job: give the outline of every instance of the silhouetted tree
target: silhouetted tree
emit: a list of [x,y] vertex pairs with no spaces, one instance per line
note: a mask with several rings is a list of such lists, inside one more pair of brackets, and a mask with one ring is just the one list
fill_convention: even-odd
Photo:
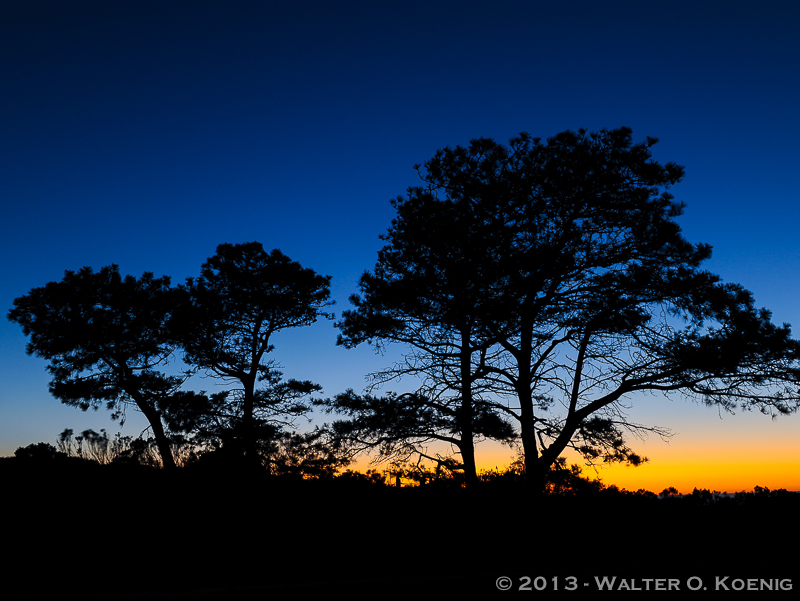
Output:
[[166,375],[156,368],[165,365],[176,348],[170,340],[168,323],[172,313],[174,297],[168,277],[156,278],[148,272],[140,278],[120,275],[118,266],[112,265],[95,272],[87,266],[77,272],[66,271],[63,279],[32,290],[26,295],[15,299],[13,308],[8,314],[9,320],[20,324],[30,339],[26,352],[49,360],[48,370],[52,376],[50,392],[63,403],[85,410],[105,405],[115,419],[124,418],[125,408],[131,404],[145,416],[152,430],[165,468],[176,467],[162,421],[160,405],[176,392],[186,377]]
[[262,453],[270,473],[276,475],[289,475],[317,479],[328,479],[333,478],[336,472],[350,463],[349,457],[329,441],[328,432],[323,429],[316,429],[310,432],[301,433],[295,432],[280,432],[266,452]]
[[43,442],[30,444],[24,447],[20,447],[15,450],[14,456],[18,459],[29,461],[44,462],[50,462],[55,460],[59,457],[66,457],[65,454],[57,450],[54,446]]
[[[256,398],[252,428],[255,452],[262,458],[270,473],[276,474],[294,470],[312,473],[316,468],[307,470],[290,468],[289,464],[308,466],[322,461],[323,455],[333,457],[334,448],[328,449],[318,432],[289,434],[283,427],[290,425],[294,417],[304,415],[310,408],[310,395],[322,389],[317,384],[292,380],[282,381],[280,372],[271,370],[266,387],[255,391]],[[171,404],[164,408],[164,419],[171,431],[184,434],[191,442],[194,452],[214,454],[214,458],[204,459],[208,463],[237,462],[241,457],[243,436],[242,411],[242,395],[232,391],[222,391],[209,396],[190,393],[185,400],[181,394],[173,395]],[[339,452],[335,464],[344,460]]]
[[[471,417],[473,438],[467,444],[461,437],[461,404],[458,398],[444,397],[430,400],[415,392],[398,395],[391,393],[381,397],[368,394],[359,395],[349,390],[330,399],[315,401],[320,405],[324,405],[327,411],[345,415],[348,419],[337,420],[330,426],[334,443],[345,446],[347,453],[353,455],[363,452],[377,451],[379,458],[406,461],[414,454],[441,466],[444,459],[438,455],[432,455],[427,446],[435,443],[445,443],[459,449],[461,457],[470,456],[472,445],[476,439],[489,438],[508,442],[516,438],[513,428],[484,405],[476,403]],[[461,463],[459,467],[467,478],[476,478],[474,463],[467,468]]]
[[377,376],[386,379],[415,372],[429,379],[428,389],[451,390],[464,404],[462,431],[466,440],[477,400],[517,425],[524,451],[526,477],[535,489],[542,489],[549,469],[569,446],[591,461],[626,461],[636,464],[643,460],[626,445],[624,433],[654,430],[629,422],[620,402],[634,394],[680,392],[727,409],[740,405],[776,414],[798,409],[798,343],[790,338],[790,327],[773,325],[768,311],[756,309],[750,293],[699,268],[712,252],[708,245],[687,243],[674,219],[684,210],[665,190],[683,178],[683,168],[673,163],[661,165],[650,157],[654,138],[633,145],[630,128],[597,132],[564,132],[544,142],[522,133],[506,147],[489,139],[474,140],[469,147],[445,148],[417,169],[424,183],[393,202],[397,212],[373,273],[365,273],[360,282],[361,295],[351,298],[356,310],[344,312],[342,344],[399,342],[414,348],[406,362]]
[[185,352],[187,362],[206,369],[226,381],[234,382],[239,386],[227,394],[209,397],[208,413],[199,417],[209,432],[214,423],[219,435],[226,431],[229,446],[237,445],[251,459],[256,456],[258,441],[274,437],[280,425],[309,411],[304,397],[319,389],[318,385],[305,381],[290,380],[284,383],[274,361],[263,360],[274,349],[270,339],[275,332],[288,328],[310,325],[320,317],[330,317],[322,310],[333,303],[329,299],[330,276],[321,276],[291,260],[276,249],[267,254],[260,243],[220,244],[216,253],[203,264],[200,278],[187,280],[180,312],[181,321],[176,335]]
[[[408,201],[400,197],[392,202],[398,213],[387,233],[380,237],[388,243],[380,252],[373,272],[364,272],[359,281],[361,293],[350,298],[356,310],[343,312],[338,343],[350,348],[368,340],[380,350],[387,342],[403,344],[410,349],[402,361],[373,377],[375,385],[406,376],[422,380],[414,395],[385,399],[385,411],[393,414],[400,398],[404,404],[418,400],[416,410],[421,414],[436,413],[436,420],[425,424],[421,431],[427,438],[431,431],[447,432],[447,438],[458,448],[468,485],[477,483],[474,443],[484,435],[506,441],[513,433],[495,425],[480,432],[476,432],[476,419],[488,426],[485,390],[482,380],[493,346],[482,333],[481,317],[484,291],[481,282],[488,277],[483,249],[474,247],[473,216],[453,203],[438,202],[426,189],[411,188]],[[367,408],[374,423],[375,402]],[[406,407],[403,411],[406,415],[415,413]],[[408,440],[419,439],[420,435],[413,435]]]

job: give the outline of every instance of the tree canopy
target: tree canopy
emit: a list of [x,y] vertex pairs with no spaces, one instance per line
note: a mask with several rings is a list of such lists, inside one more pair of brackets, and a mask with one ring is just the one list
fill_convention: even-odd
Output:
[[378,375],[383,379],[422,374],[428,398],[432,389],[452,391],[464,405],[462,430],[468,432],[474,407],[487,405],[517,427],[524,450],[526,475],[537,487],[563,450],[572,447],[589,460],[641,462],[641,458],[626,445],[625,433],[649,428],[628,422],[622,401],[640,392],[680,392],[732,410],[737,405],[778,414],[798,409],[798,343],[791,339],[789,325],[773,325],[769,312],[755,307],[751,293],[700,268],[711,255],[710,245],[687,242],[675,220],[685,209],[666,190],[683,179],[684,169],[674,163],[661,164],[652,159],[653,137],[634,145],[630,129],[564,132],[545,141],[522,134],[505,146],[489,139],[474,139],[468,147],[445,148],[417,169],[423,182],[392,202],[397,211],[373,271],[360,279],[361,294],[351,298],[355,308],[343,313],[341,345],[403,343],[411,349],[405,361]]
[[[324,308],[330,305],[330,276],[322,276],[292,260],[275,248],[268,254],[258,242],[240,244],[220,244],[217,252],[202,265],[200,277],[188,280],[182,290],[183,298],[176,332],[187,362],[209,370],[218,377],[238,385],[229,395],[212,397],[216,403],[206,419],[213,415],[228,433],[228,446],[238,445],[245,454],[255,457],[257,441],[273,438],[281,421],[306,413],[310,407],[302,398],[320,388],[309,381],[283,381],[274,361],[263,360],[273,350],[272,335],[283,329],[311,325],[320,317],[327,317]],[[263,383],[263,388],[257,389],[257,383]]]
[[[539,491],[564,451],[572,448],[589,462],[620,461],[638,464],[645,460],[629,446],[630,435],[662,430],[630,421],[627,404],[643,394],[679,394],[731,411],[740,406],[773,415],[795,412],[800,406],[800,347],[787,324],[775,325],[768,310],[757,308],[751,292],[703,269],[712,247],[686,241],[677,222],[685,207],[668,192],[685,176],[683,166],[653,160],[654,137],[635,144],[629,127],[612,130],[563,132],[545,141],[522,133],[505,145],[480,137],[465,147],[445,148],[416,168],[422,183],[392,201],[396,212],[373,270],[362,274],[352,308],[341,315],[338,344],[345,346],[399,344],[406,350],[402,360],[371,376],[375,385],[396,381],[414,384],[403,394],[347,391],[324,401],[310,399],[321,388],[309,380],[285,380],[272,354],[275,333],[330,317],[330,279],[257,242],[220,245],[201,267],[200,276],[172,289],[169,278],[121,276],[115,264],[95,272],[88,266],[17,298],[8,316],[30,337],[27,352],[48,359],[52,394],[63,402],[85,410],[105,405],[116,419],[132,404],[147,417],[165,467],[175,467],[169,435],[178,432],[250,460],[324,472],[342,459],[319,431],[301,435],[287,430],[315,404],[344,415],[330,430],[350,450],[373,450],[402,459],[414,454],[454,467],[453,460],[429,454],[428,444],[443,441],[456,450],[467,485],[478,483],[474,446],[486,438],[522,446],[525,478]],[[179,349],[193,370],[204,369],[230,386],[209,395],[180,390],[189,372],[167,376],[165,365]]]
[[105,405],[114,418],[124,418],[126,406],[134,405],[147,419],[157,443],[164,467],[175,467],[161,415],[163,407],[184,381],[185,376],[167,376],[158,369],[166,364],[176,347],[170,336],[168,323],[172,314],[174,298],[168,277],[156,278],[148,272],[140,278],[121,275],[116,264],[95,271],[86,266],[78,272],[66,271],[63,279],[31,290],[27,295],[17,298],[8,314],[9,320],[18,323],[29,338],[26,352],[49,360],[48,370],[51,375],[50,392],[63,403],[85,410]]

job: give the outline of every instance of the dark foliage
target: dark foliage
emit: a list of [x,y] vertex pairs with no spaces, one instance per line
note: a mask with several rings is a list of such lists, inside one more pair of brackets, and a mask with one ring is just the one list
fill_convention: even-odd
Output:
[[773,325],[768,311],[756,308],[751,293],[701,269],[712,248],[685,240],[675,220],[685,209],[666,190],[683,178],[683,168],[673,163],[660,164],[652,159],[653,137],[634,145],[630,129],[564,132],[545,141],[522,134],[505,146],[489,139],[476,139],[467,147],[445,148],[417,169],[424,183],[393,202],[397,212],[373,271],[361,276],[361,293],[351,299],[355,309],[343,313],[341,345],[401,343],[409,348],[405,361],[375,376],[379,382],[407,375],[421,376],[426,384],[417,398],[461,403],[459,453],[472,465],[473,421],[485,406],[514,425],[525,451],[525,476],[542,489],[546,473],[565,449],[573,448],[590,461],[626,461],[635,465],[645,460],[625,444],[626,435],[664,431],[628,421],[623,401],[635,394],[676,392],[725,409],[754,408],[773,415],[797,411],[800,344],[791,339],[789,325]]
[[[358,395],[352,389],[329,399],[314,401],[328,412],[334,412],[347,418],[334,421],[330,427],[333,443],[350,455],[376,451],[378,458],[406,461],[414,455],[439,464],[443,461],[441,457],[431,455],[426,451],[427,445],[439,442],[460,446],[463,421],[462,411],[463,406],[458,400],[430,399],[418,393],[409,393],[398,395],[392,393],[379,397],[367,394]],[[507,441],[514,439],[514,433],[509,424],[483,405],[475,403],[470,418],[474,438],[488,438]],[[464,464],[458,464],[457,469],[464,471]]]
[[[764,516],[793,516],[800,507],[800,494],[762,489],[724,497],[710,504],[698,503],[696,494],[660,500],[657,496],[608,488],[544,495],[533,507],[520,481],[516,486],[497,486],[493,483],[468,490],[431,484],[399,489],[386,485],[381,476],[345,474],[333,479],[303,480],[275,476],[240,478],[238,472],[180,469],[167,478],[162,470],[110,464],[86,471],[82,461],[73,469],[42,473],[16,457],[0,459],[0,473],[6,492],[0,502],[4,514],[25,527],[7,529],[5,545],[14,552],[4,561],[4,579],[0,589],[4,598],[49,598],[78,592],[86,599],[141,597],[248,598],[317,594],[332,590],[368,596],[386,588],[405,595],[427,593],[493,595],[498,575],[593,576],[609,575],[660,578],[726,575],[778,578],[796,573],[790,556],[771,551],[800,534],[796,521],[788,519],[778,528],[765,528]],[[167,562],[158,563],[152,532],[168,533]],[[125,499],[125,509],[98,500],[98,490],[106,500]],[[48,578],[30,578],[31,561]],[[525,506],[526,510],[512,517],[505,517],[511,507]],[[168,507],[152,502],[153,498],[169,499]],[[594,515],[591,524],[575,516]]]
[[200,278],[188,280],[181,290],[180,310],[173,330],[176,342],[182,347],[187,362],[205,369],[227,382],[235,382],[237,387],[225,393],[212,395],[201,402],[204,407],[176,404],[170,418],[180,429],[195,428],[202,438],[214,440],[217,445],[227,445],[230,452],[243,454],[256,461],[259,441],[270,441],[278,437],[282,427],[309,410],[307,395],[319,390],[319,386],[307,381],[283,381],[274,361],[265,361],[265,357],[273,351],[272,335],[283,329],[310,325],[320,317],[330,317],[323,309],[330,305],[330,276],[321,276],[291,260],[276,249],[267,254],[259,242],[242,244],[221,244],[216,253],[203,264]]
[[170,339],[169,324],[175,298],[168,277],[156,278],[148,272],[140,278],[121,276],[115,264],[95,272],[88,266],[77,272],[66,271],[63,279],[32,290],[27,295],[17,298],[8,314],[9,320],[20,324],[30,339],[26,352],[49,360],[48,370],[52,376],[50,392],[64,403],[85,410],[103,406],[112,411],[112,417],[124,419],[126,407],[133,405],[147,418],[159,448],[164,467],[175,466],[161,418],[161,408],[179,388],[186,377],[166,375],[159,369],[166,365],[176,346]]

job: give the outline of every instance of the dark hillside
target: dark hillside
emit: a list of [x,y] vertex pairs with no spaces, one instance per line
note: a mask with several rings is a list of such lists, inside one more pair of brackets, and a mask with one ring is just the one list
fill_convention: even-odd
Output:
[[556,578],[617,575],[641,578],[681,578],[726,575],[738,578],[784,578],[797,574],[794,561],[783,549],[800,534],[797,517],[800,495],[783,491],[761,491],[715,500],[702,494],[662,499],[654,495],[631,494],[611,489],[579,496],[553,495],[534,500],[520,490],[487,486],[475,491],[430,487],[397,489],[355,480],[309,481],[248,476],[240,473],[182,470],[173,475],[137,466],[99,466],[77,461],[55,465],[27,465],[14,457],[0,461],[4,523],[4,598],[49,598],[80,595],[83,599],[140,597],[161,594],[178,598],[219,598],[222,594],[243,598],[263,598],[266,590],[277,596],[338,590],[376,594],[390,591],[495,593],[498,576],[511,576],[518,587],[522,576]]

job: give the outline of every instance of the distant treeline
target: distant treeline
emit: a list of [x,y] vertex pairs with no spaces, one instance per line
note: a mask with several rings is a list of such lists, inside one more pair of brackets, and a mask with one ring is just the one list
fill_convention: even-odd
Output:
[[[121,436],[109,437],[105,431],[86,430],[76,437],[69,428],[61,433],[57,445],[41,442],[17,448],[13,457],[0,458],[0,475],[6,477],[35,478],[45,472],[63,479],[90,473],[93,477],[113,479],[114,474],[138,473],[147,478],[146,474],[159,472],[158,454],[153,441]],[[300,482],[335,483],[341,486],[391,488],[459,489],[464,487],[463,475],[457,470],[431,469],[428,464],[394,463],[381,470],[321,469],[288,463],[277,465],[271,472],[209,459],[214,453],[198,454],[193,452],[187,454],[181,464],[183,473],[203,475],[239,473],[237,467],[245,471],[248,478],[259,478],[276,486]],[[691,494],[681,494],[674,486],[657,493],[643,489],[631,491],[603,483],[600,479],[585,477],[579,465],[568,465],[561,457],[548,474],[545,495],[553,497],[620,497],[645,500],[661,499],[691,505],[764,503],[768,499],[800,499],[800,493],[757,486],[751,491],[724,492],[695,488]],[[483,490],[530,492],[525,485],[523,467],[519,459],[503,470],[487,470],[479,473],[480,486]]]
[[[133,598],[146,594],[167,598],[276,598],[338,591],[360,596],[388,590],[407,596],[466,594],[482,597],[496,593],[498,577],[512,577],[518,586],[526,577],[541,576],[552,586],[553,579],[611,577],[686,579],[690,577],[779,578],[796,575],[795,558],[781,546],[797,538],[800,494],[759,488],[725,497],[703,489],[688,495],[623,490],[576,477],[572,469],[558,471],[563,480],[534,501],[514,471],[486,474],[479,486],[463,487],[445,476],[398,488],[382,474],[347,472],[308,479],[294,475],[246,474],[197,462],[169,471],[116,458],[102,465],[93,459],[70,456],[42,443],[20,448],[14,456],[0,459],[0,479],[4,484],[0,510],[9,527],[5,530],[2,598],[52,598],[79,595],[83,599]],[[32,565],[40,576],[30,578]]]

